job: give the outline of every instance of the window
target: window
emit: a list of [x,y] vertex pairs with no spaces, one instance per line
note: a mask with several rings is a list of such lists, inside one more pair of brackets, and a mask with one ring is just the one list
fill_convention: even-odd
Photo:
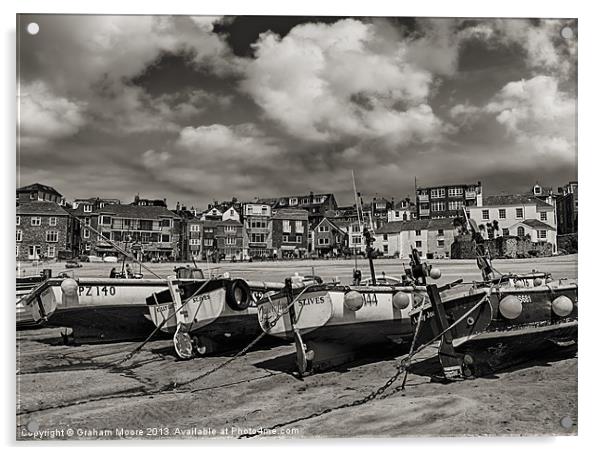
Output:
[[538,230],[537,233],[539,239],[546,239],[547,237],[547,231],[545,230]]
[[498,213],[499,217],[499,219],[506,219],[506,209],[499,209]]
[[450,201],[448,204],[449,210],[459,210],[463,208],[464,206],[464,202],[462,201]]
[[21,230],[17,230],[16,233],[16,240],[17,242],[21,242],[22,240],[22,232]]
[[416,248],[421,248],[422,246],[422,241],[418,241],[414,242],[416,243]]
[[84,213],[88,213],[92,212],[92,206],[89,204],[85,204],[84,203],[83,208]]
[[236,226],[232,225],[226,225],[224,231],[227,233],[235,233],[236,231]]
[[502,235],[505,236],[509,236],[509,229],[507,228],[502,228]]
[[18,245],[16,245],[16,257],[20,256],[19,255],[20,250],[20,246]]
[[86,217],[84,220],[85,225],[88,226],[90,225],[91,221],[90,217]]
[[251,242],[258,243],[265,243],[266,234],[260,233],[252,233],[251,236]]
[[31,260],[31,259],[35,260],[39,259],[40,250],[40,246],[34,245],[33,245],[29,246],[28,258]]
[[449,188],[448,192],[450,197],[455,197],[462,196],[464,191],[462,187],[452,187],[454,188]]
[[46,242],[58,242],[58,231],[47,231],[46,234]]
[[91,249],[91,248],[90,244],[86,244],[85,247],[85,251],[90,251]]
[[49,245],[47,248],[47,257],[50,258],[54,258],[56,253],[56,247],[53,245]]
[[384,254],[388,254],[388,245],[384,245],[383,248],[383,252]]
[[438,232],[438,236],[444,236],[444,231],[443,229],[439,229]]
[[50,217],[49,220],[49,226],[56,226],[57,224],[57,217]]
[[445,196],[445,188],[438,188],[434,189],[431,189],[431,198],[444,198]]
[[443,239],[439,239],[437,242],[437,246],[440,247],[444,247],[444,241]]
[[89,238],[90,236],[90,231],[88,229],[84,229],[83,232],[83,238]]
[[226,245],[235,245],[236,243],[236,238],[234,237],[226,237],[225,242]]
[[205,234],[209,234],[213,233],[213,228],[205,228],[204,231]]
[[295,221],[295,232],[298,233],[303,233],[304,231],[304,229],[302,221]]
[[284,234],[283,237],[283,242],[289,242],[289,236],[288,234]]
[[485,220],[489,220],[489,210],[482,210],[482,219]]
[[194,246],[195,245],[200,245],[200,239],[190,239],[189,242],[189,244]]
[[31,220],[31,226],[40,226],[41,224],[41,217],[32,217]]
[[388,234],[383,234],[383,241],[388,241]]
[[295,240],[296,243],[302,243],[302,235],[296,235]]
[[298,199],[296,198],[290,198],[289,201],[289,205],[293,206],[298,204]]
[[203,245],[206,246],[213,246],[213,239],[204,239],[203,241]]
[[321,245],[329,245],[330,241],[329,240],[331,239],[327,238],[319,238],[318,240],[318,244]]
[[291,225],[289,220],[283,220],[283,232],[291,233]]
[[194,224],[190,226],[190,232],[200,232],[200,225],[196,224]]
[[170,235],[166,234],[163,234],[161,237],[161,242],[164,243],[169,243],[170,241]]
[[354,233],[360,232],[360,228],[359,224],[353,224],[352,227],[352,232],[356,232]]
[[445,202],[433,202],[435,203],[431,203],[431,210],[434,211],[444,211],[446,210],[446,206]]
[[399,218],[400,216],[400,211],[395,211],[395,218]]
[[105,225],[111,225],[111,221],[112,221],[110,216],[102,215],[100,218],[100,224]]
[[547,221],[547,212],[541,212],[540,215],[540,220],[543,221]]
[[522,219],[524,216],[523,212],[523,208],[516,208],[516,218],[518,219]]
[[324,224],[322,225],[320,225],[318,230],[320,231],[318,232],[328,232],[329,230],[329,229],[328,225]]
[[524,227],[520,226],[517,229],[517,235],[520,237],[524,237],[525,235],[525,231]]
[[161,222],[161,227],[171,227],[171,224],[172,220],[168,218],[166,219],[162,219]]
[[20,225],[20,216],[16,216],[16,225]]
[[417,236],[421,236],[421,230],[415,230],[415,235]]

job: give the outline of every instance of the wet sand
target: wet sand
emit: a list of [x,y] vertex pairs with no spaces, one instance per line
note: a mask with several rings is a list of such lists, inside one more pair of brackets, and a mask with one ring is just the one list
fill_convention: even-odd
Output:
[[[237,437],[250,432],[272,437],[363,437],[573,434],[577,433],[577,358],[575,353],[547,353],[487,377],[444,384],[430,381],[437,371],[436,348],[424,350],[415,360],[404,391],[400,389],[401,381],[394,383],[381,397],[360,406],[333,411],[314,418],[305,418],[314,413],[362,398],[383,384],[394,372],[407,347],[393,344],[373,347],[354,361],[330,371],[299,379],[294,374],[294,347],[266,338],[254,349],[213,374],[182,386],[176,385],[193,379],[229,359],[236,350],[220,355],[184,361],[177,360],[170,339],[150,342],[131,360],[116,367],[112,366],[136,346],[136,342],[71,346],[62,345],[58,328],[17,331],[17,438],[23,440],[38,437],[64,439]],[[349,275],[353,261],[306,261],[310,263],[271,263],[219,264],[237,274],[243,270],[250,279],[279,280],[295,270],[307,274],[313,262],[315,273],[327,279]],[[565,256],[534,261],[496,261],[497,269],[527,272],[533,269],[552,272],[556,278],[576,278],[577,256]],[[438,261],[443,273],[442,283],[462,277],[478,279],[473,261]],[[399,274],[399,263],[381,260],[376,267],[390,275]],[[97,273],[110,264],[86,264],[79,272]],[[269,433],[264,429],[290,421],[296,421]],[[559,420],[569,416],[573,423],[569,428],[562,427]],[[174,266],[164,265],[165,272]]]

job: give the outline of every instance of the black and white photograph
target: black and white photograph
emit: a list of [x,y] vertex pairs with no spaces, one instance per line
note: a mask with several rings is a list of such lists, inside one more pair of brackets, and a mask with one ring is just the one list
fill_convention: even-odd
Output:
[[577,84],[579,27],[577,17],[441,17],[415,16],[24,14],[16,15],[16,244],[16,441],[235,440],[481,436],[576,436],[578,432],[578,205]]

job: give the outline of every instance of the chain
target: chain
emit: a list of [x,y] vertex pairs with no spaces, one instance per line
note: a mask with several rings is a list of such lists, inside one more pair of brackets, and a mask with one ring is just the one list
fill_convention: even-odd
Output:
[[[489,300],[492,288],[492,286],[481,299],[468,311],[446,329],[418,348],[415,352],[411,352],[402,359],[397,367],[396,372],[380,387],[364,397],[351,402],[328,408],[316,412],[309,415],[276,424],[266,429],[269,431],[296,423],[302,421],[316,418],[334,411],[363,405],[375,399],[381,395],[396,382],[400,375],[407,371],[411,360],[411,356],[418,354],[439,339],[465,319],[484,302]],[[238,438],[251,438],[257,436],[257,434],[243,434]],[[426,303],[424,302],[421,308],[421,312]],[[415,331],[414,338],[418,337]]]
[[[212,374],[225,367],[237,359],[245,354],[263,338],[265,337],[284,315],[288,313],[289,310],[307,290],[319,285],[310,285],[303,288],[299,294],[280,312],[274,320],[269,323],[267,329],[263,330],[260,334],[241,350],[233,356],[217,366],[189,380],[179,383],[173,383],[158,390],[161,392],[172,390],[182,386],[191,384]],[[269,294],[267,297],[271,304],[273,303]],[[191,393],[198,391],[199,390],[192,390]]]

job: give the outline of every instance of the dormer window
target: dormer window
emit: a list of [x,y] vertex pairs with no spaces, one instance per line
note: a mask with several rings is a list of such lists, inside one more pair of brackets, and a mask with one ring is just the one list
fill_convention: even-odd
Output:
[[83,207],[83,211],[86,213],[88,213],[92,212],[92,206],[89,204],[85,204]]

